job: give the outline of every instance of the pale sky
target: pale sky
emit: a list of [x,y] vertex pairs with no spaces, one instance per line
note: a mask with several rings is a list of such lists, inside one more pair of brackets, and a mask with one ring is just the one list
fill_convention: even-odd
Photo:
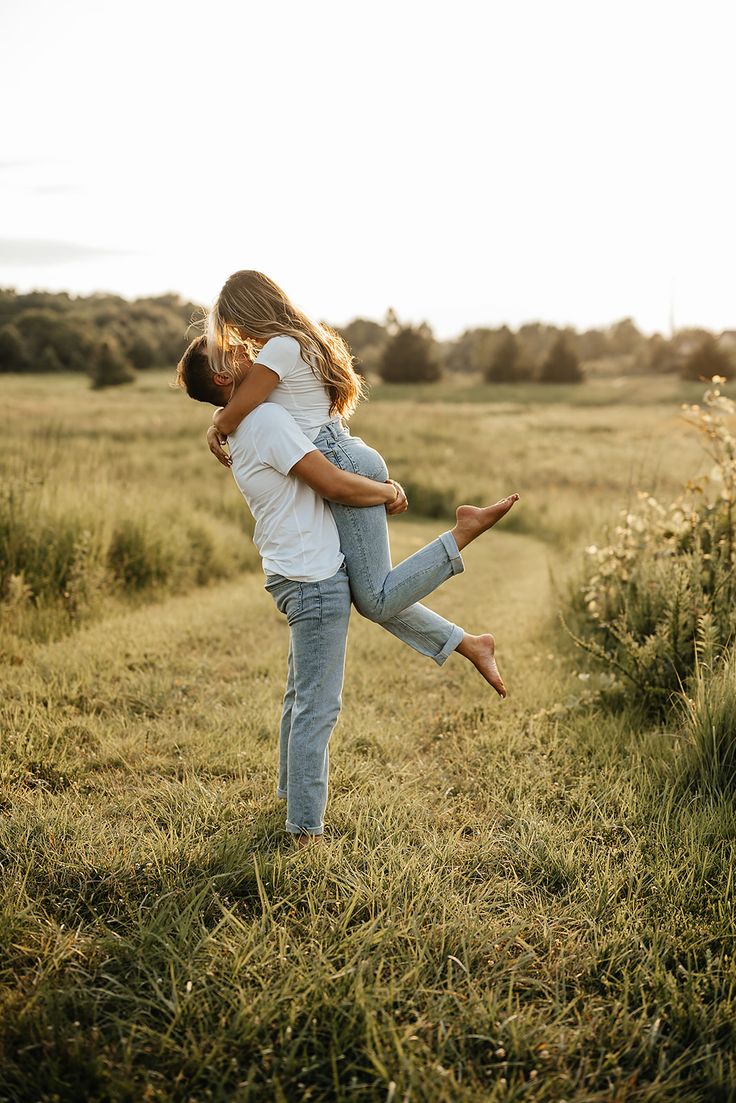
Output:
[[419,0],[289,0],[252,2],[3,0],[0,16],[3,120],[0,153],[0,286],[138,295],[175,291],[207,305],[237,268],[258,268],[271,276],[309,313],[339,324],[359,315],[381,319],[390,304],[405,321],[428,320],[441,338],[473,326],[540,320],[586,328],[631,315],[645,331],[668,331],[672,303],[677,324],[736,329],[736,148],[734,144],[736,7],[731,0],[502,0]]

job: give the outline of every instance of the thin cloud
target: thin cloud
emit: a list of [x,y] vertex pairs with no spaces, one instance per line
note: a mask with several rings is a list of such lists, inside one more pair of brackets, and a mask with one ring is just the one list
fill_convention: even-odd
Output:
[[131,255],[133,251],[107,247],[98,247],[77,243],[43,240],[0,238],[0,263],[24,266],[59,264],[96,259],[104,256]]
[[48,195],[72,193],[79,192],[82,190],[79,186],[71,184],[46,184],[44,185],[36,185],[31,190],[35,193],[41,195]]

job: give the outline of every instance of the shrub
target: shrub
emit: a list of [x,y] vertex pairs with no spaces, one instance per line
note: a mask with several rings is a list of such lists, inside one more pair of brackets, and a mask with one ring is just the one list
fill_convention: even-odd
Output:
[[695,380],[709,379],[716,375],[726,379],[730,379],[734,374],[734,364],[726,351],[720,347],[713,335],[707,334],[693,351],[683,361],[681,372],[683,378]]
[[130,363],[124,355],[117,341],[110,337],[102,341],[92,357],[91,382],[92,386],[97,389],[132,382],[136,377]]
[[164,583],[170,571],[170,567],[163,544],[144,522],[125,519],[118,523],[112,535],[107,554],[107,563],[112,575],[123,588],[129,590],[141,590]]
[[692,698],[684,697],[682,706],[685,743],[679,762],[680,779],[685,783],[718,794],[736,791],[736,652],[732,648],[719,659],[708,661],[709,642],[707,626],[702,641],[706,655],[697,665]]
[[5,598],[12,587],[11,578],[22,576],[30,595],[34,598],[63,595],[75,561],[78,532],[77,518],[70,516],[41,516],[28,509],[29,497],[11,488],[0,498],[0,599]]
[[588,564],[578,601],[576,642],[614,669],[638,690],[638,701],[648,712],[661,715],[692,678],[696,669],[699,636],[706,632],[711,656],[717,662],[734,636],[736,628],[736,585],[733,568],[736,561],[736,439],[724,420],[736,413],[736,404],[721,394],[719,385],[724,379],[716,377],[704,397],[704,406],[684,407],[688,419],[703,436],[714,464],[708,475],[689,482],[678,500],[665,507],[648,493],[640,494],[638,508],[627,512],[604,545],[588,547]]

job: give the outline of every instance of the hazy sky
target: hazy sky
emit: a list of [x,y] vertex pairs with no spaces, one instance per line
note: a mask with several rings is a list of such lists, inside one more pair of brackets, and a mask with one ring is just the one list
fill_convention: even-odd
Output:
[[644,330],[668,329],[672,301],[676,323],[736,328],[736,149],[734,145],[736,5],[730,0],[582,0],[427,3],[410,0],[291,0],[251,2],[3,0],[0,16],[3,120],[0,154],[0,285],[89,291],[103,288],[131,296],[173,290],[208,304],[231,271],[245,267],[267,271],[307,311],[340,324],[357,314],[380,318],[390,304],[407,320],[427,319],[442,337],[474,325],[538,319],[588,328],[631,314]]

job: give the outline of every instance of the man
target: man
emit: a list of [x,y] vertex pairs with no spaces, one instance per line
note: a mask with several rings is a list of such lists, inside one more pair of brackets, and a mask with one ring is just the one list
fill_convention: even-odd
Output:
[[[232,472],[256,522],[253,539],[262,557],[268,591],[287,618],[290,630],[288,674],[281,719],[278,796],[287,800],[286,827],[299,845],[322,840],[328,791],[329,741],[340,710],[351,596],[337,529],[327,500],[357,506],[385,505],[392,515],[408,508],[402,487],[390,480],[384,483],[340,470],[325,458],[281,406],[267,401],[252,411],[228,437]],[[178,381],[192,398],[224,407],[232,394],[233,378],[211,370],[204,336],[192,342],[178,366]]]

